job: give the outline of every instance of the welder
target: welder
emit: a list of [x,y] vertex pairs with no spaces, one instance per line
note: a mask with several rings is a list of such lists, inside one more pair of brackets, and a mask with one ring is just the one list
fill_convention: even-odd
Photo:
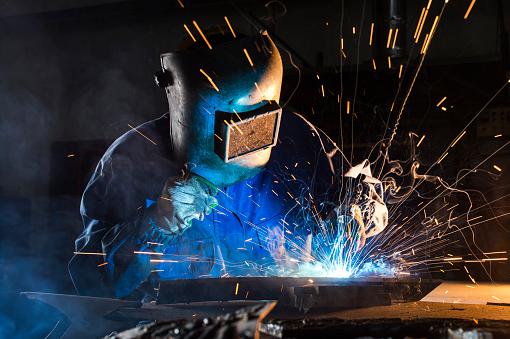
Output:
[[317,136],[296,114],[284,113],[279,105],[283,68],[279,51],[266,32],[250,37],[246,36],[228,37],[222,34],[214,34],[179,51],[160,55],[161,69],[156,75],[157,84],[165,90],[169,105],[169,113],[130,130],[115,141],[102,157],[83,194],[81,208],[84,230],[76,241],[76,253],[68,265],[74,285],[80,294],[126,298],[139,298],[152,291],[158,281],[166,279],[258,275],[266,275],[269,264],[288,260],[281,235],[303,225],[296,218],[300,195],[323,191],[320,180],[330,183],[332,174],[327,166],[317,165],[325,162]]

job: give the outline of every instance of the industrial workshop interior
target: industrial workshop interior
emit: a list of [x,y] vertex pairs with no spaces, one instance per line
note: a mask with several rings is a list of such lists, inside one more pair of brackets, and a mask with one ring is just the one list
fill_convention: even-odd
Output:
[[3,0],[0,9],[0,338],[106,338],[110,339],[215,338],[431,338],[468,339],[510,338],[510,0],[489,0]]

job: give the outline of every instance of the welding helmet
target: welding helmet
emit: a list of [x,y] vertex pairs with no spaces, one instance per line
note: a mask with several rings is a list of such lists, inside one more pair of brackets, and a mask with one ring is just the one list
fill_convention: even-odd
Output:
[[282,112],[278,103],[280,94],[283,71],[281,57],[274,43],[265,31],[252,37],[232,37],[226,41],[210,36],[197,42],[188,49],[160,55],[162,70],[156,77],[156,81],[165,88],[169,104],[170,136],[173,155],[193,173],[202,177],[217,186],[227,186],[256,175],[269,159],[272,147],[276,145]]

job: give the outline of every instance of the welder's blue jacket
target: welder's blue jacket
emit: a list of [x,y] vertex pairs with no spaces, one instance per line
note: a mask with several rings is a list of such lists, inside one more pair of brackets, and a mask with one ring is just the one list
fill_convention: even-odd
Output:
[[[170,148],[168,114],[140,126],[136,129],[155,143],[150,142],[135,131],[129,131],[114,142],[101,159],[83,195],[81,209],[85,229],[76,241],[76,251],[84,253],[104,253],[104,255],[84,254],[74,256],[69,265],[72,280],[80,294],[114,297],[126,297],[139,287],[149,276],[159,280],[183,278],[234,276],[260,276],[270,274],[266,269],[276,262],[267,249],[272,236],[271,229],[283,226],[287,233],[295,232],[297,237],[301,237],[307,222],[302,213],[302,205],[310,202],[309,191],[318,202],[326,195],[332,179],[332,173],[326,156],[316,135],[302,119],[291,113],[283,113],[278,144],[273,148],[270,161],[260,173],[251,179],[221,189],[217,196],[219,206],[202,221],[194,220],[190,228],[163,245],[147,226],[150,209],[156,204],[167,179],[178,176],[181,170],[173,162]],[[134,251],[165,253],[161,255],[136,254]]]

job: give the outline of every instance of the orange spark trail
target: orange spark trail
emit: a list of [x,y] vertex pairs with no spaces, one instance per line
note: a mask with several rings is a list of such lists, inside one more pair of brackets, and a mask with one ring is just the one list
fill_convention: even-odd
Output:
[[372,46],[373,34],[374,28],[374,24],[372,21],[371,26],[370,35],[369,46]]
[[128,125],[131,129],[139,134],[150,142],[156,146],[157,146],[157,143],[156,143],[152,140],[146,136],[134,127],[129,124]]
[[254,65],[251,58],[250,57],[246,48],[243,49],[243,50],[246,57],[251,67],[254,67]]
[[477,0],[472,0],[464,16],[464,18],[466,21],[468,17],[476,1]]
[[193,20],[193,24],[201,36],[202,38],[205,42],[210,50],[212,50],[212,47],[206,37],[203,33],[198,24],[195,20]]
[[234,38],[236,38],[236,35],[227,17],[225,15],[224,18]]
[[196,42],[196,38],[194,37],[192,33],[189,29],[185,23],[184,25],[183,25],[186,31],[190,36],[194,42]]
[[219,89],[214,82],[210,76],[202,69],[200,69],[200,71],[207,79],[216,91],[219,92]]

